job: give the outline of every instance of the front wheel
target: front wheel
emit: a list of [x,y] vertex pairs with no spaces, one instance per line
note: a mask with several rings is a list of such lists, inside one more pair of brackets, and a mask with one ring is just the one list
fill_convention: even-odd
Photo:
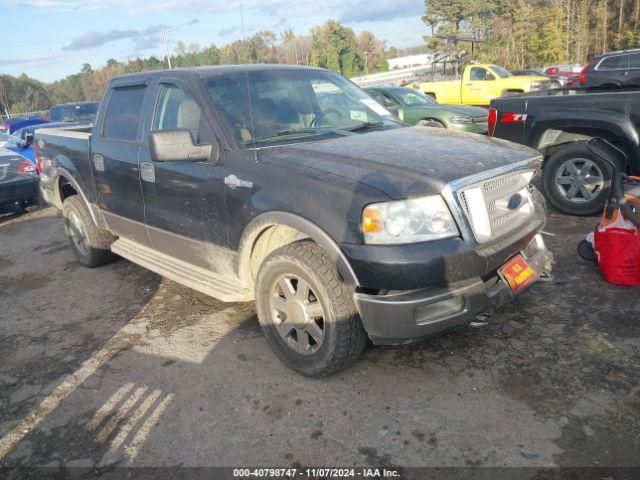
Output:
[[256,283],[256,305],[260,324],[267,340],[277,357],[287,366],[297,372],[309,376],[326,376],[345,368],[361,354],[366,344],[367,337],[352,298],[353,289],[345,285],[333,263],[316,244],[310,241],[301,241],[283,247],[270,254],[260,268]]
[[584,142],[577,142],[560,149],[546,160],[543,171],[543,183],[546,196],[553,205],[562,212],[574,215],[593,215],[601,211],[604,207],[607,195],[606,185],[610,184],[611,173],[610,168],[602,160],[587,149]]

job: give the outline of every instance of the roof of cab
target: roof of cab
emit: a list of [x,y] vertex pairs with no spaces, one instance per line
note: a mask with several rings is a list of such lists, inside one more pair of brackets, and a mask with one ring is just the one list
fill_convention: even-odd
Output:
[[121,81],[125,83],[138,80],[142,81],[163,74],[170,73],[174,75],[195,75],[202,78],[246,71],[273,71],[302,70],[325,71],[325,69],[314,67],[294,65],[276,64],[241,64],[237,65],[223,65],[199,67],[192,67],[156,70],[122,75],[113,78],[110,83],[118,83]]

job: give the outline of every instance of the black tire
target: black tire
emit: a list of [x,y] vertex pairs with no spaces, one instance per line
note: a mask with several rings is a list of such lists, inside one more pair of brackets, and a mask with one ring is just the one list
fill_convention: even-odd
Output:
[[[594,215],[602,211],[606,202],[608,190],[605,186],[610,184],[611,174],[610,167],[602,160],[587,149],[584,142],[575,142],[558,150],[546,160],[543,169],[543,184],[546,198],[559,210],[567,214],[585,216]],[[559,171],[568,160],[587,159],[594,163],[602,174],[603,186],[591,200],[579,199],[571,202],[566,195],[561,194],[560,189],[566,190],[566,186],[556,184],[556,177]]]
[[[280,248],[269,255],[262,264],[257,276],[255,296],[259,321],[267,340],[277,357],[287,366],[298,373],[312,377],[327,376],[345,368],[361,355],[367,343],[367,337],[353,300],[354,289],[345,284],[333,263],[316,244],[310,241],[300,241]],[[318,325],[322,323],[323,340],[319,343],[314,341],[310,333],[303,331],[300,338],[305,337],[309,350],[304,354],[299,352],[292,345],[297,345],[299,329],[291,327],[290,337],[280,334],[277,322],[281,322],[281,328],[288,322],[292,326],[296,320],[289,312],[277,314],[273,303],[277,298],[278,287],[287,276],[292,286],[305,282],[309,287],[305,302],[311,298],[315,306],[318,302],[322,309],[322,317],[316,315],[315,320],[305,320]],[[278,299],[289,305],[289,301],[283,296]],[[300,298],[296,289],[294,298]]]
[[114,254],[108,249],[116,238],[107,231],[101,229],[96,226],[84,201],[77,195],[73,195],[64,200],[62,212],[64,219],[66,233],[69,238],[72,250],[80,263],[85,266],[91,268],[106,264],[114,259]]
[[427,118],[428,119],[423,119],[417,122],[416,124],[417,126],[421,126],[437,128],[446,128],[445,124],[437,119]]

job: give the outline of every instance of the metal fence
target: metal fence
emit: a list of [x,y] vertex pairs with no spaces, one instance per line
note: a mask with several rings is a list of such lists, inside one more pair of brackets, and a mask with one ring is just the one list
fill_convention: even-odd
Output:
[[35,117],[48,118],[49,110],[42,110],[38,111],[19,113],[14,113],[7,115],[6,114],[0,115],[0,124],[4,124],[8,119],[15,118],[25,118],[23,119]]
[[452,65],[434,64],[395,70],[358,77],[352,77],[351,81],[363,88],[386,85],[396,85],[402,82],[435,81],[456,79],[458,77],[456,68]]

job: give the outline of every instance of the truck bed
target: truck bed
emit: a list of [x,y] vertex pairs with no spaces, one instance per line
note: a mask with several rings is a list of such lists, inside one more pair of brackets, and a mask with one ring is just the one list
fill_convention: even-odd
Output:
[[90,163],[92,126],[73,126],[69,127],[42,129],[37,129],[34,134],[35,138],[34,142],[41,151],[42,161],[41,166],[40,185],[42,193],[46,200],[60,208],[56,201],[55,192],[56,187],[53,183],[56,170],[64,170],[68,172],[78,181],[83,192],[89,201],[93,201],[95,197],[95,189],[92,174],[92,168]]

